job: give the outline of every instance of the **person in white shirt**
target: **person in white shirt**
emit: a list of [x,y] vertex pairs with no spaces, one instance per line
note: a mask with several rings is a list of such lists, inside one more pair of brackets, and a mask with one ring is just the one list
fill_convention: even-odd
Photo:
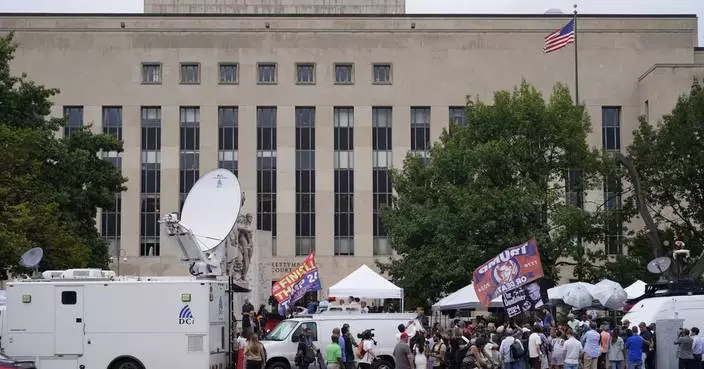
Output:
[[542,339],[540,338],[541,328],[536,324],[533,328],[533,333],[529,336],[528,345],[528,351],[529,357],[530,369],[541,369],[541,363],[540,359]]
[[511,354],[511,345],[515,342],[522,346],[521,342],[513,336],[513,329],[507,327],[506,332],[507,336],[503,339],[501,343],[499,348],[499,352],[501,356],[503,364],[503,369],[521,369],[521,359],[514,359]]
[[695,367],[692,369],[700,369],[704,368],[704,364],[702,362],[702,357],[704,353],[704,337],[699,336],[699,328],[695,327],[691,327],[691,334],[693,342],[692,350],[695,362]]
[[564,346],[565,357],[564,362],[564,369],[578,369],[579,367],[580,357],[583,351],[582,343],[574,337],[574,333],[568,329],[567,334],[568,339],[565,341]]

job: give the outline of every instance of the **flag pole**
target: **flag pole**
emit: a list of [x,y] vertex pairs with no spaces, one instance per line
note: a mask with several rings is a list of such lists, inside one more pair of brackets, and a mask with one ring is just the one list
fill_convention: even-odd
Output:
[[578,65],[578,49],[577,18],[577,4],[574,4],[573,7],[574,9],[573,14],[574,36],[574,63],[575,93],[575,105],[579,105],[579,75],[578,70],[579,72]]

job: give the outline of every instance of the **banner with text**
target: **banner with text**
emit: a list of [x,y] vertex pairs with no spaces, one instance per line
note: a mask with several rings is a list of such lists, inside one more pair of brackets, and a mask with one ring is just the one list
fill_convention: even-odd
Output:
[[489,307],[491,300],[500,296],[507,291],[514,289],[541,278],[544,274],[536,239],[531,239],[530,241],[514,247],[508,248],[495,257],[474,270],[473,275],[473,286],[481,304],[486,307]]
[[548,302],[547,290],[542,285],[539,281],[524,285],[515,289],[504,292],[502,296],[504,307],[509,316],[512,317],[519,315],[522,313],[538,309],[543,306]]
[[306,257],[306,259],[299,265],[272,286],[272,294],[280,305],[280,308],[287,309],[298,300],[302,298],[307,292],[321,290],[321,285],[318,270],[315,259],[315,253],[313,252]]

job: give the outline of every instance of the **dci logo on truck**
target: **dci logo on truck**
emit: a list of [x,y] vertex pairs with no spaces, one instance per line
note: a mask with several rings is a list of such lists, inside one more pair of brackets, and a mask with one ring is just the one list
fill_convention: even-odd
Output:
[[179,314],[178,319],[179,325],[189,325],[194,324],[194,317],[189,306],[190,305],[185,305],[181,310]]

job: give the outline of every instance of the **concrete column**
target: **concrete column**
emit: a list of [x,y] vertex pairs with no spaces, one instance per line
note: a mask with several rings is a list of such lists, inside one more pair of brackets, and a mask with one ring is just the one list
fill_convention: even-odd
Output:
[[[254,217],[256,223],[257,201],[257,172],[256,139],[257,135],[256,128],[256,108],[253,106],[239,106],[238,128],[239,132],[238,167],[239,179],[242,190],[245,194],[246,199],[242,213],[251,213]],[[257,228],[260,226],[255,224]]]
[[200,107],[200,159],[199,163],[201,176],[206,173],[217,168],[218,164],[218,106],[205,105]]
[[122,193],[121,226],[121,247],[125,252],[126,257],[135,257],[139,256],[140,218],[140,202],[141,168],[140,156],[141,152],[141,106],[123,106],[123,138],[122,169],[123,175],[129,180],[126,184],[127,190]]
[[320,106],[316,108],[316,127],[315,131],[316,151],[316,162],[315,166],[316,174],[316,249],[317,255],[325,255],[330,256],[334,255],[334,190],[333,153],[333,110],[332,106]]
[[402,168],[404,160],[408,151],[410,150],[410,106],[393,106],[392,117],[392,136],[393,158],[393,164],[394,168]]
[[440,137],[444,129],[449,127],[449,106],[431,106],[430,129],[430,141],[431,147]]
[[296,135],[295,126],[295,107],[291,106],[278,106],[277,111],[277,210],[276,216],[277,222],[277,256],[295,256],[295,213],[296,209],[295,196],[295,139]]
[[[160,204],[160,214],[163,214],[179,210],[179,180],[180,156],[179,152],[180,132],[180,107],[171,105],[162,107],[161,136],[162,140],[161,145],[161,181]],[[181,253],[173,239],[167,236],[162,229],[160,240],[160,256],[169,257],[182,257]]]
[[354,136],[354,230],[355,239],[354,242],[355,247],[354,252],[355,256],[365,257],[371,257],[373,254],[373,229],[372,214],[373,210],[372,149],[372,139],[371,135],[372,127],[372,115],[370,106],[364,106],[362,107],[355,107]]

